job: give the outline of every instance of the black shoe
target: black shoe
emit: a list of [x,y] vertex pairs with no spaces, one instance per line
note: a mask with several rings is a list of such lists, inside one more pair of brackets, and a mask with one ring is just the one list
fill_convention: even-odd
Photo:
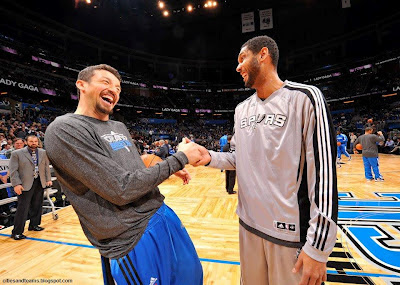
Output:
[[12,234],[11,237],[12,238],[15,240],[21,240],[26,238],[26,236],[22,234],[16,234],[18,235]]
[[228,192],[228,194],[236,194],[238,192],[234,191],[230,191],[232,192]]
[[0,213],[0,218],[5,218],[9,217],[9,214],[5,213],[7,212],[4,212]]
[[29,227],[28,230],[31,231],[40,231],[44,230],[44,228],[39,226],[35,226],[33,227]]

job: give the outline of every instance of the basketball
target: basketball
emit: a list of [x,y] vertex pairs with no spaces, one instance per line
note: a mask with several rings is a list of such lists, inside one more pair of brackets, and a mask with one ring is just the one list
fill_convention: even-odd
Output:
[[362,150],[362,145],[361,144],[357,144],[356,147],[357,150]]
[[157,164],[158,163],[163,161],[159,156],[152,154],[145,154],[141,156],[143,162],[147,168],[151,167]]
[[341,146],[341,142],[337,142],[337,146]]
[[366,122],[371,123],[374,121],[372,119],[367,119],[369,120]]

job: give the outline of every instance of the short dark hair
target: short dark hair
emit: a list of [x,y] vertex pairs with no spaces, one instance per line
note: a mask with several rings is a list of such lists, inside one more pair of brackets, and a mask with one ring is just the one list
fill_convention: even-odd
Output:
[[366,126],[365,131],[372,131],[374,129],[371,127],[367,127]]
[[29,138],[36,138],[39,142],[39,138],[35,135],[28,135],[25,140],[28,141]]
[[275,68],[277,68],[279,59],[279,49],[275,41],[271,38],[267,36],[258,36],[249,40],[242,45],[242,48],[247,47],[253,54],[257,54],[263,47],[267,47],[269,51],[270,57],[271,55],[272,64],[273,64]]
[[20,140],[24,143],[25,143],[25,140],[22,138],[16,138],[13,140],[13,144],[16,142]]
[[[84,80],[82,81],[90,82],[90,81],[96,70],[105,70],[111,73],[115,76],[116,76],[121,83],[122,79],[120,75],[117,70],[109,65],[105,64],[100,64],[98,65],[89,66],[79,72],[77,80]],[[78,88],[77,93],[79,99],[80,96],[80,91]]]
[[229,141],[232,139],[232,135],[228,135],[227,138],[228,142]]

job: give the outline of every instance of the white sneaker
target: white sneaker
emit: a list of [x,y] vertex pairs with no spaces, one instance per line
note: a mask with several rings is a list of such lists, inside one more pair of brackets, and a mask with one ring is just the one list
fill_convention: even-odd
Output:
[[371,178],[372,179],[366,179],[367,182],[371,182],[375,180]]
[[350,155],[348,161],[351,161],[352,157]]
[[379,178],[375,179],[375,182],[382,182],[385,180],[382,178]]

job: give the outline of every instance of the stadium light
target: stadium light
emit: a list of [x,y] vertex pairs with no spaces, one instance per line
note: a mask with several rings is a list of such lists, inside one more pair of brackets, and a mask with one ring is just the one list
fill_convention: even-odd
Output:
[[169,13],[166,9],[163,13],[164,16],[167,17],[169,16]]
[[5,95],[9,93],[6,92],[1,92],[0,95]]
[[86,0],[87,5],[88,4],[91,4],[91,0]]
[[187,7],[187,11],[190,12],[194,11],[193,10],[193,6],[189,4]]
[[162,9],[166,6],[165,5],[164,2],[160,1],[158,3],[159,8]]
[[346,101],[342,102],[345,104],[352,103],[355,101],[353,100],[348,100],[350,101]]
[[204,5],[205,8],[211,8],[216,7],[218,3],[216,2],[218,1],[212,1],[208,0],[210,1],[206,1]]
[[383,95],[381,96],[385,98],[386,97],[396,96],[397,94],[398,93],[394,93],[390,94]]

